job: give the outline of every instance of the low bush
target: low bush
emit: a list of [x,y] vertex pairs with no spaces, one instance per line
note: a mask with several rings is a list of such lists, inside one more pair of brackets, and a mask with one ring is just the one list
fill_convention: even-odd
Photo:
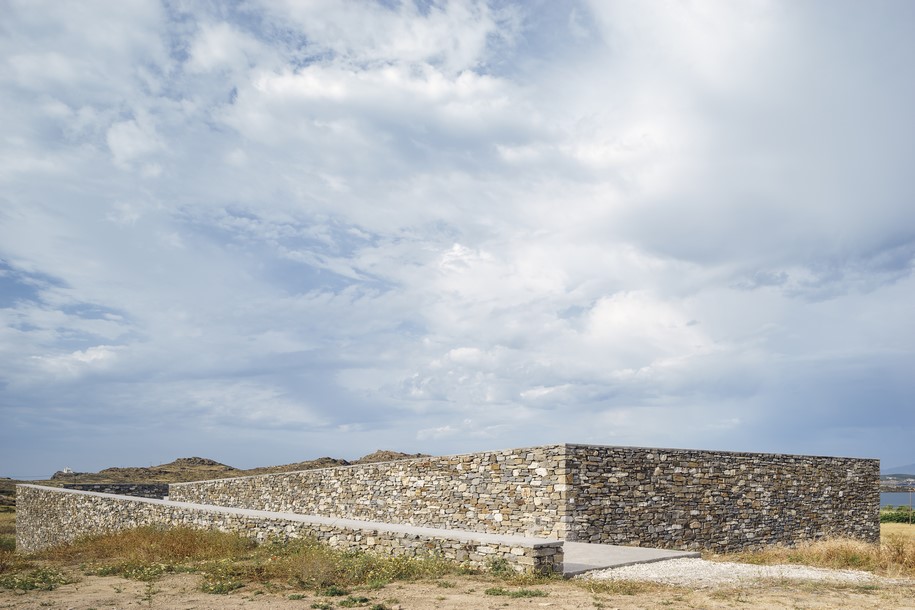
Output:
[[913,510],[906,506],[900,506],[895,508],[889,507],[882,509],[880,513],[880,523],[915,523],[915,514],[913,514]]

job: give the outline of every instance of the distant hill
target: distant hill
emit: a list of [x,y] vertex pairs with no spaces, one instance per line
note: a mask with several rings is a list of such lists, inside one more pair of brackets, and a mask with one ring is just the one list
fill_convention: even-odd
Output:
[[915,464],[909,464],[907,465],[885,469],[881,469],[881,474],[900,474],[911,475],[915,476]]
[[346,460],[328,457],[277,466],[268,466],[249,469],[240,469],[201,457],[180,458],[166,464],[148,467],[115,467],[107,468],[95,473],[57,472],[49,480],[35,481],[23,481],[0,477],[0,506],[11,506],[15,504],[15,484],[20,483],[31,483],[55,486],[60,486],[66,483],[173,483],[286,472],[415,458],[428,456],[424,454],[410,454],[393,451],[379,450],[351,462]]

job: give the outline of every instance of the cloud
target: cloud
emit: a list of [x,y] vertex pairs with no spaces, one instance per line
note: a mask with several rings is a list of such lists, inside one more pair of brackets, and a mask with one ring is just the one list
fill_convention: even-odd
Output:
[[185,68],[188,72],[193,74],[216,71],[225,69],[232,70],[248,67],[257,56],[265,54],[265,50],[257,40],[225,22],[203,24],[199,33],[192,42]]
[[123,168],[129,167],[132,161],[146,156],[162,148],[163,145],[153,126],[149,122],[149,118],[144,118],[137,120],[132,120],[115,123],[107,131],[106,140],[110,149],[116,165]]
[[304,4],[295,2],[265,3],[264,8],[279,22],[292,22],[313,53],[330,52],[343,61],[359,64],[373,64],[383,62],[408,62],[440,65],[452,72],[475,69],[485,61],[485,52],[492,37],[510,37],[513,33],[514,20],[511,9],[497,10],[482,2],[452,2],[421,7],[411,1],[392,5],[346,2],[321,2]]
[[50,373],[55,377],[75,377],[95,370],[104,369],[112,365],[117,356],[118,348],[104,345],[98,345],[83,350],[56,356],[33,356],[41,368]]
[[[906,159],[912,158],[914,85],[902,77],[911,45],[911,9],[899,4],[882,13],[843,3],[831,8],[774,1],[744,3],[485,3],[250,3],[228,6],[128,3],[117,6],[10,3],[0,47],[0,93],[7,102],[0,138],[0,410],[10,426],[0,444],[13,453],[41,440],[50,465],[56,444],[89,461],[104,457],[78,438],[135,437],[145,460],[165,450],[199,454],[198,443],[248,462],[294,461],[322,453],[352,456],[384,446],[410,451],[445,452],[564,441],[873,454],[904,464],[913,460],[879,440],[912,430],[902,414],[911,362],[914,209]],[[189,431],[164,444],[141,432],[177,422]],[[866,420],[872,411],[904,422],[898,433]]]

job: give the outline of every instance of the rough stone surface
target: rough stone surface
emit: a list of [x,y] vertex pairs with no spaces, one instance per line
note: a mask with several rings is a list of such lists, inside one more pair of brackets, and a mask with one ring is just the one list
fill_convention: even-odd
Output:
[[827,535],[847,536],[874,542],[879,539],[879,461],[849,458],[575,445],[567,445],[562,480],[568,487],[567,510],[562,514],[568,523],[567,540],[685,549],[739,550],[779,543],[790,544]]
[[179,501],[263,510],[339,517],[496,533],[564,538],[565,526],[560,517],[565,507],[564,493],[557,485],[559,474],[565,467],[565,445],[551,446],[407,460],[229,479],[174,484],[170,486],[169,498]]
[[672,549],[734,551],[779,543],[788,544],[832,534],[873,541],[879,538],[879,461],[848,458],[580,445],[571,444],[364,465],[170,485],[170,498],[188,502],[379,521],[614,544],[634,544]]
[[361,550],[384,555],[428,556],[435,555],[486,569],[494,559],[503,559],[517,571],[562,572],[563,556],[561,543],[537,539],[521,540],[516,537],[478,535],[476,540],[465,532],[436,531],[417,533],[404,528],[387,528],[380,524],[343,524],[325,519],[310,519],[303,515],[253,514],[253,511],[113,495],[28,485],[17,485],[17,550],[33,552],[68,542],[83,536],[144,526],[171,527],[179,526],[235,532],[261,542],[271,538],[289,539],[310,536],[336,548]]
[[63,488],[70,489],[110,494],[123,495],[156,499],[162,499],[168,496],[168,484],[98,483],[99,484],[83,483],[80,484],[74,483],[63,484]]
[[[244,530],[259,539],[291,526],[290,532],[304,531],[303,515],[586,542],[692,550],[707,549],[724,552],[756,548],[777,543],[790,544],[827,535],[849,536],[869,541],[879,540],[879,461],[847,458],[578,445],[551,446],[379,463],[170,485],[170,499],[210,507],[196,507],[72,491],[33,491],[38,488],[23,486],[19,492],[29,508],[17,510],[17,536],[23,549],[40,548],[84,534],[146,524],[179,524]],[[393,542],[368,544],[358,533],[332,533],[312,524],[313,534],[334,544],[351,544],[360,549],[381,544],[380,552],[406,552],[422,542],[403,542],[402,532],[379,538]],[[500,546],[455,550],[435,542],[445,555],[478,562],[483,555],[500,554],[518,565],[536,565],[537,553],[502,551]],[[259,521],[232,508],[295,514]]]

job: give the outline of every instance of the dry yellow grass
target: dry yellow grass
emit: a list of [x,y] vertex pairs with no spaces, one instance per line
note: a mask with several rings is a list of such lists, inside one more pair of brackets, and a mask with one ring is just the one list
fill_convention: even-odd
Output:
[[[120,575],[134,580],[153,581],[169,573],[192,572],[203,576],[202,590],[213,593],[226,593],[249,584],[277,582],[299,589],[321,589],[332,586],[347,587],[444,576],[463,572],[458,565],[434,558],[384,557],[363,553],[338,551],[312,540],[267,543],[260,545],[234,534],[181,528],[168,529],[142,528],[96,536],[34,554],[29,558],[58,570],[74,570],[78,565],[81,572],[99,576]],[[20,572],[29,566],[14,564],[10,553],[7,562],[0,564],[0,572]]]
[[915,527],[907,524],[881,524],[881,543],[870,543],[848,538],[834,538],[799,544],[795,547],[772,546],[758,551],[713,556],[709,559],[765,565],[780,564],[796,564],[835,569],[852,569],[868,571],[882,576],[897,577],[915,577]]
[[15,524],[16,516],[15,511],[8,507],[0,507],[0,537],[8,536],[13,537],[15,536]]
[[884,538],[891,536],[901,536],[910,539],[915,539],[915,524],[893,523],[885,523],[881,525],[881,537]]
[[139,528],[92,537],[37,553],[37,558],[60,563],[76,563],[114,560],[131,563],[168,562],[189,562],[242,557],[255,548],[255,544],[251,541],[238,536],[217,531],[202,531],[183,528],[163,529],[148,527]]

